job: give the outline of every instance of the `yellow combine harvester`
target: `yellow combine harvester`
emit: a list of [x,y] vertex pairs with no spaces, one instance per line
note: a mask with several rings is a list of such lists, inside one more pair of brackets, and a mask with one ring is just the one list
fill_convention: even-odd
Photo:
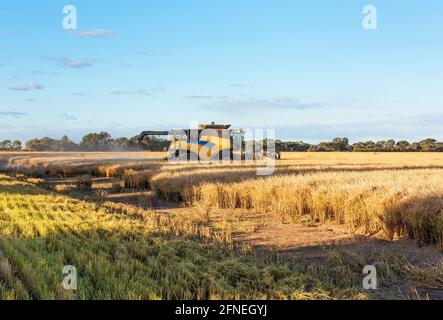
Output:
[[173,158],[182,161],[196,161],[201,160],[205,161],[228,160],[242,160],[242,152],[244,141],[244,132],[240,129],[230,129],[231,125],[218,125],[213,123],[209,125],[203,124],[199,125],[198,129],[191,129],[164,131],[144,131],[139,136],[139,141],[148,136],[171,136],[172,140],[169,149],[169,159]]

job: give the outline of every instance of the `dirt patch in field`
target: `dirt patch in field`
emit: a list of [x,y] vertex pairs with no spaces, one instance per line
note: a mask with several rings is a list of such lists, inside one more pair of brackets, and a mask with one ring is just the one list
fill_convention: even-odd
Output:
[[256,232],[249,234],[245,233],[235,234],[235,241],[246,242],[258,247],[273,250],[277,250],[281,252],[287,251],[291,251],[295,249],[314,247],[337,242],[348,242],[355,241],[358,236],[347,233],[343,229],[336,226],[321,225],[289,224],[285,224],[268,222],[267,224],[260,228]]
[[420,265],[443,263],[443,255],[435,245],[419,247],[414,240],[398,239],[391,241],[385,239],[382,234],[371,236],[350,232],[348,226],[332,224],[314,224],[305,222],[288,224],[283,223],[267,214],[239,209],[234,210],[218,209],[208,212],[203,209],[182,207],[178,208],[167,207],[153,209],[162,214],[178,217],[186,217],[191,220],[197,220],[208,226],[215,228],[230,228],[233,242],[244,244],[264,252],[277,252],[283,255],[292,256],[296,255],[305,258],[316,258],[323,255],[325,249],[332,247],[338,247],[353,251],[357,254],[363,254],[367,255],[388,250],[400,252],[413,264]]
[[433,245],[422,247],[418,247],[414,240],[400,239],[393,241],[386,240],[380,235],[370,237],[363,234],[353,233],[349,232],[348,227],[331,224],[316,224],[308,225],[303,223],[295,224],[284,224],[272,221],[272,219],[265,219],[266,223],[255,231],[250,233],[244,232],[234,234],[234,241],[244,242],[261,249],[276,251],[284,254],[308,256],[312,255],[315,256],[326,247],[331,246],[337,246],[346,247],[360,253],[386,250],[387,249],[402,252],[412,263],[423,264],[429,263],[434,264],[443,261],[443,254],[438,250],[437,246]]

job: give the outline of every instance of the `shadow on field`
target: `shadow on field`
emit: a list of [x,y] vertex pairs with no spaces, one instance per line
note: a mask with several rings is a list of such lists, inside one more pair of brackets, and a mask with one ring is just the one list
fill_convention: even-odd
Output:
[[[25,196],[34,195],[48,194],[50,192],[43,193],[43,191],[37,188],[29,190],[23,190],[23,186],[11,184],[12,185],[4,185],[0,184],[0,194],[11,195],[21,195]],[[12,182],[16,180],[14,179],[3,179],[3,178],[0,180],[5,181],[10,181]]]

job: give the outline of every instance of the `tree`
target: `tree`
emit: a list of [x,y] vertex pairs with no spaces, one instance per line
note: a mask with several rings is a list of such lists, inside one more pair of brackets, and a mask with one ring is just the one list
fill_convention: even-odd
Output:
[[433,152],[438,150],[436,150],[438,147],[436,139],[429,138],[419,142],[420,147],[422,152]]
[[400,140],[402,141],[398,141],[396,145],[396,150],[399,151],[403,151],[401,152],[407,151],[410,146],[409,142],[404,140]]
[[113,141],[109,133],[105,132],[102,132],[98,133],[90,133],[84,136],[80,144],[85,150],[90,151],[106,151],[112,149],[112,143]]
[[421,147],[419,143],[415,142],[411,144],[409,144],[411,145],[407,147],[407,151],[412,152],[419,152],[421,151]]
[[351,150],[351,147],[349,146],[349,142],[348,138],[335,138],[330,142],[320,142],[317,146],[313,145],[309,147],[308,151],[321,152],[347,151]]
[[57,146],[58,146],[57,151],[74,151],[78,150],[78,145],[69,139],[68,136],[65,135],[58,141]]
[[362,142],[356,143],[352,145],[351,150],[355,152],[374,152],[381,149],[384,144],[384,141],[380,141],[376,143],[375,143],[372,141],[365,141],[367,142]]
[[310,145],[301,141],[296,142],[292,142],[288,141],[289,142],[284,142],[280,140],[276,140],[275,143],[276,151],[280,152],[291,151],[307,151],[310,147]]
[[169,141],[165,139],[161,139],[154,136],[150,136],[152,137],[145,137],[140,143],[140,144],[144,150],[155,151],[164,151],[168,149],[170,144],[170,142]]
[[11,145],[11,149],[17,151],[21,150],[22,148],[22,142],[18,140],[14,140]]
[[[33,139],[26,142],[26,149],[32,151],[74,151],[78,150],[78,146],[73,142],[65,135],[61,140],[52,139],[48,137],[46,137],[39,139]],[[21,148],[21,142],[20,145]]]
[[0,143],[0,150],[10,150],[12,145],[11,141],[9,140],[5,140],[1,142]]
[[331,151],[349,151],[350,149],[349,143],[349,139],[345,137],[343,138],[334,138],[331,143],[329,147],[333,150]]
[[354,152],[361,152],[366,151],[366,146],[364,142],[357,142],[359,143],[355,143],[351,146],[351,150]]
[[390,152],[395,151],[395,147],[396,145],[395,141],[396,140],[391,139],[387,140],[385,147],[385,150],[383,151],[388,151]]

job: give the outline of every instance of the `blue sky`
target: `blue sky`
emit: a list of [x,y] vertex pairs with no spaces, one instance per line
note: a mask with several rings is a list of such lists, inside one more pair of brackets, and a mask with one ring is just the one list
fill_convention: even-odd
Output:
[[[78,141],[86,132],[105,130],[116,136],[132,136],[145,129],[187,128],[191,121],[230,123],[237,127],[252,128],[275,128],[278,138],[314,142],[344,135],[353,140],[403,138],[415,140],[432,136],[443,140],[443,2],[438,0],[410,1],[391,0],[387,1],[267,0],[130,0],[40,1],[18,0],[1,0],[0,8],[0,139],[26,139],[45,136],[58,138],[65,134]],[[78,31],[69,32],[62,28],[62,8],[70,3],[77,8]],[[377,30],[366,30],[362,28],[363,8],[367,3],[377,7]]]

